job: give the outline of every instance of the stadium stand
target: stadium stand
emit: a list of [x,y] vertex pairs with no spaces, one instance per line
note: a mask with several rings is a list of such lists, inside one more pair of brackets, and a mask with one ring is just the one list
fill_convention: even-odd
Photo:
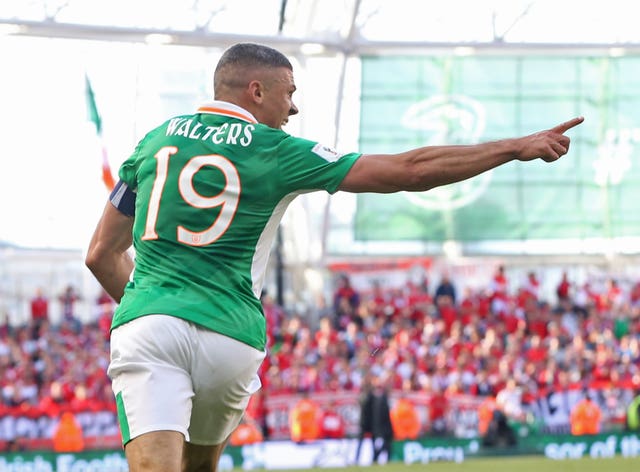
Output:
[[[483,290],[466,290],[456,304],[449,295],[434,296],[426,285],[421,288],[410,284],[403,289],[385,290],[379,287],[369,293],[357,293],[342,280],[336,292],[335,307],[350,306],[346,311],[337,309],[313,326],[301,315],[287,312],[265,296],[264,303],[269,320],[269,354],[262,368],[263,390],[250,409],[267,436],[279,437],[277,432],[266,426],[270,400],[280,395],[335,392],[359,393],[366,374],[384,377],[395,392],[417,392],[430,401],[420,432],[434,435],[439,416],[447,416],[448,406],[437,404],[440,391],[449,403],[461,398],[497,396],[510,380],[516,386],[523,410],[534,415],[536,402],[551,392],[594,390],[603,410],[603,428],[624,425],[628,400],[618,392],[635,392],[640,385],[640,282],[630,284],[627,291],[610,279],[598,291],[591,285],[564,287],[556,301],[543,300],[525,283],[513,293],[492,290],[495,281],[488,281]],[[36,447],[43,438],[51,438],[51,429],[63,412],[70,411],[84,419],[83,428],[93,430],[86,434],[88,446],[112,442],[115,434],[115,408],[106,371],[109,350],[108,325],[114,305],[102,297],[96,302],[101,308],[95,322],[78,325],[70,318],[55,324],[33,319],[23,326],[0,326],[1,411],[6,449],[16,447],[16,440],[25,447]],[[20,429],[19,422],[7,423],[11,419],[30,418],[40,426]],[[451,421],[442,433],[455,434]],[[100,412],[112,415],[112,420],[98,419]],[[340,301],[340,293],[345,293],[346,304]],[[102,420],[102,431],[94,422]]]

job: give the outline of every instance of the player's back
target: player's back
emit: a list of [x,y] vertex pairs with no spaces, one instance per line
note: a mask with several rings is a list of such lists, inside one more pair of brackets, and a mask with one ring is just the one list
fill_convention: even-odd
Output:
[[290,201],[301,193],[314,190],[335,191],[359,154],[342,155],[318,143],[290,136],[283,131],[260,124],[246,110],[226,102],[214,102],[209,106],[201,107],[196,114],[172,118],[148,134],[120,169],[120,178],[136,191],[136,213],[133,230],[136,264],[134,274],[114,318],[114,327],[144,314],[161,313],[179,316],[262,349],[265,341],[265,324],[259,297],[269,253],[280,219]]
[[[123,166],[124,172],[132,174],[127,178],[136,182],[136,216],[133,233],[136,261],[134,278],[128,290],[137,294],[122,301],[130,316],[138,316],[143,312],[167,312],[208,326],[213,318],[203,312],[223,312],[227,326],[220,327],[220,319],[215,321],[216,328],[228,334],[240,335],[251,344],[261,344],[262,328],[252,335],[246,336],[264,322],[254,288],[263,282],[253,278],[264,270],[258,265],[266,262],[272,239],[265,234],[265,229],[275,230],[281,215],[273,213],[284,196],[277,186],[277,158],[274,149],[285,133],[250,121],[218,114],[198,114],[173,118],[151,132],[142,140],[131,159]],[[252,322],[248,313],[258,314]],[[273,228],[267,227],[273,217]]]

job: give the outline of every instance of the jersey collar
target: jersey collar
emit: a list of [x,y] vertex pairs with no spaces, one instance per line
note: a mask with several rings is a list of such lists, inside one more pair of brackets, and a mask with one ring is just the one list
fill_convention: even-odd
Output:
[[229,117],[236,118],[252,123],[258,123],[257,119],[248,111],[232,103],[223,101],[216,100],[214,101],[208,102],[199,107],[197,111],[199,113],[203,113],[221,115]]

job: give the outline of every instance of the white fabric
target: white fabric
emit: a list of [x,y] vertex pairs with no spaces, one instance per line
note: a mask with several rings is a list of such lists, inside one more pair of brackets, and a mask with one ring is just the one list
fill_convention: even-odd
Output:
[[134,320],[113,330],[111,338],[111,362],[108,370],[115,394],[121,393],[131,439],[150,431],[169,430],[181,432],[187,441],[199,445],[214,445],[222,443],[231,433],[240,421],[251,395],[261,387],[257,371],[266,354],[246,344],[175,317],[163,315],[148,315]]

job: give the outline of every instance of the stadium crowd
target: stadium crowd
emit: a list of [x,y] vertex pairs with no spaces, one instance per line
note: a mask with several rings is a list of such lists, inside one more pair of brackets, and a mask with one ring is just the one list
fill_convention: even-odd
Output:
[[581,287],[572,287],[566,277],[558,283],[557,300],[551,302],[541,299],[535,273],[530,273],[527,282],[514,293],[509,293],[504,268],[499,268],[485,290],[466,290],[459,299],[454,286],[445,276],[432,293],[426,283],[421,286],[409,284],[405,289],[387,290],[377,286],[365,298],[351,287],[345,276],[335,294],[332,313],[321,319],[319,328],[315,330],[298,316],[288,317],[269,302],[265,303],[271,336],[270,354],[265,365],[266,392],[286,391],[293,392],[347,389],[359,389],[365,372],[388,376],[393,389],[428,390],[479,395],[496,395],[512,378],[523,391],[524,399],[547,389],[562,389],[571,385],[585,387],[640,384],[640,283],[636,283],[627,294],[612,278],[602,291],[594,291],[588,283]]
[[[400,289],[388,289],[374,284],[372,290],[362,294],[351,286],[348,275],[341,276],[331,305],[314,325],[302,316],[287,313],[266,294],[262,297],[268,325],[269,353],[260,372],[264,386],[258,400],[277,393],[307,393],[345,390],[360,391],[368,376],[384,378],[390,390],[427,392],[436,399],[462,393],[480,396],[498,396],[504,390],[514,391],[515,408],[550,390],[615,387],[640,388],[640,281],[623,290],[613,278],[599,291],[587,283],[578,287],[565,276],[558,282],[555,300],[543,300],[535,272],[515,291],[509,290],[506,271],[500,266],[482,290],[465,289],[459,296],[454,282],[443,276],[435,288],[426,283],[410,284]],[[59,416],[63,411],[116,410],[107,376],[109,329],[114,303],[104,294],[95,302],[101,311],[94,323],[80,323],[74,312],[73,289],[64,295],[70,298],[60,323],[52,326],[47,315],[47,299],[40,293],[33,298],[31,321],[26,326],[0,326],[0,415],[10,414]],[[264,418],[263,401],[254,401],[250,411],[255,418]],[[432,406],[443,415],[446,407]]]
[[2,396],[0,415],[18,414],[36,417],[43,415],[58,417],[65,411],[108,410],[116,411],[109,380],[106,374],[109,352],[109,330],[114,304],[104,293],[95,301],[101,312],[94,323],[83,323],[73,310],[78,297],[70,286],[61,297],[64,312],[59,323],[52,324],[49,318],[47,298],[39,291],[31,302],[31,318],[28,324],[20,326],[12,326],[7,323],[0,327],[0,385]]

